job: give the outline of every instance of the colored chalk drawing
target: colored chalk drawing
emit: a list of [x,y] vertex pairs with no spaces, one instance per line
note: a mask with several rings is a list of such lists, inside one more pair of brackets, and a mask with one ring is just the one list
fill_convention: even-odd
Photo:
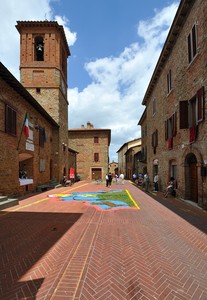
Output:
[[90,205],[96,207],[97,209],[104,210],[110,210],[131,208],[135,208],[137,209],[138,207],[132,198],[128,191],[122,190],[112,190],[109,192],[105,191],[91,192],[76,192],[68,194],[57,194],[49,195],[50,198],[62,201],[80,201],[86,204],[86,205]]

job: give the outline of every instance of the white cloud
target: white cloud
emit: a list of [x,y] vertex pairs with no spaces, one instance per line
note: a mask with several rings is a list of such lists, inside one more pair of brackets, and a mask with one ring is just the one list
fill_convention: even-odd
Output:
[[[173,19],[178,4],[174,3],[160,11],[155,11],[154,17],[146,21],[139,21],[137,28],[137,43],[134,43],[123,49],[119,56],[114,56],[101,58],[91,61],[85,65],[85,68],[91,78],[91,83],[82,92],[76,88],[68,90],[69,110],[69,128],[76,128],[90,121],[95,127],[102,128],[110,128],[112,132],[112,137],[110,151],[110,160],[117,160],[116,151],[126,142],[132,139],[140,137],[140,129],[137,125],[144,109],[141,103],[155,65],[161,50],[162,45],[165,40],[169,27]],[[77,34],[70,31],[69,22],[65,16],[55,16],[52,6],[52,0],[21,0],[17,2],[16,0],[7,0],[1,3],[0,16],[1,21],[0,36],[0,57],[2,62],[12,73],[18,80],[19,76],[19,45],[20,43],[19,34],[15,27],[16,21],[39,20],[57,20],[64,28],[67,40],[69,45],[74,45],[77,38]]]
[[146,21],[140,21],[137,28],[139,42],[130,45],[117,57],[107,57],[97,59],[86,64],[85,67],[93,82],[82,91],[78,92],[77,89],[68,91],[70,104],[69,113],[69,128],[76,128],[82,124],[86,124],[89,120],[95,127],[102,128],[110,128],[112,131],[112,139],[110,149],[110,161],[113,160],[117,161],[116,151],[126,142],[141,137],[140,128],[137,124],[144,110],[144,106],[141,105],[144,95],[160,53],[177,8],[178,4],[174,3],[160,11],[155,11],[154,17]]
[[[17,21],[44,20],[55,20],[56,16],[53,15],[53,11],[51,5],[51,0],[18,0],[20,1],[12,0],[8,0],[4,1],[1,1],[0,17],[1,21],[0,36],[0,58],[2,62],[17,79],[19,79],[19,57],[20,41],[19,34],[15,26]],[[68,26],[67,19],[63,17],[57,17],[61,24],[64,24],[65,33],[68,40],[69,45],[71,45],[75,42],[76,38],[76,33],[71,32]]]
[[69,20],[64,16],[55,16],[55,21],[57,21],[60,26],[61,24],[64,28],[65,35],[67,40],[68,45],[70,46],[74,45],[74,44],[76,41],[77,37],[77,33],[75,32],[73,33],[71,32],[69,27],[68,26]]

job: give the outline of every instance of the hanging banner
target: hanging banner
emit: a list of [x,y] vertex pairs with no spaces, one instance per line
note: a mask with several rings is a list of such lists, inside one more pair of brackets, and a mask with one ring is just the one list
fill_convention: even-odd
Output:
[[70,168],[69,171],[69,178],[75,178],[75,172],[74,168]]

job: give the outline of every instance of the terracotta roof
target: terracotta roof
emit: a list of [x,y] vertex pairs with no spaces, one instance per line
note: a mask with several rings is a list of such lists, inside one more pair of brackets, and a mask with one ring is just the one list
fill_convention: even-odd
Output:
[[34,27],[32,26],[39,27],[55,27],[61,34],[63,38],[66,48],[68,56],[72,55],[71,54],[70,51],[65,34],[64,28],[61,24],[60,26],[57,21],[50,21],[44,20],[46,21],[17,21],[17,23],[16,27],[19,32],[20,33],[21,33],[21,29],[25,27]]
[[24,87],[9,71],[0,61],[0,77],[11,87],[20,95],[30,104],[39,112],[43,115],[46,120],[54,126],[56,127],[60,127],[59,126],[54,120],[44,109],[35,99]]
[[146,105],[147,100],[150,96],[152,91],[165,64],[176,42],[180,32],[182,29],[188,15],[195,1],[196,0],[181,0],[181,1],[174,19],[169,32],[166,40],[162,50],[156,66],[152,76],[146,92],[142,103],[144,105]]

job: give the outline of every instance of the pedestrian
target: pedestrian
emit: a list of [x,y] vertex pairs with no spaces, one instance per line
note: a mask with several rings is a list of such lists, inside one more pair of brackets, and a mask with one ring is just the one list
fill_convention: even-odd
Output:
[[115,183],[118,184],[118,176],[119,175],[115,174]]
[[108,187],[109,183],[109,178],[107,173],[105,179],[106,177],[106,187]]
[[122,172],[119,177],[120,179],[120,183],[123,184],[124,184],[124,174]]
[[135,182],[137,178],[137,176],[134,172],[133,177],[133,182]]
[[148,192],[149,184],[149,176],[147,171],[144,176],[144,183],[145,191]]
[[175,187],[175,181],[174,177],[171,177],[170,180],[169,184],[166,189],[164,196],[165,197],[167,197],[169,193],[172,193],[174,191]]
[[110,171],[108,174],[108,185],[111,186],[112,180],[112,175]]
[[158,184],[159,178],[158,174],[155,174],[154,179],[154,191],[157,192],[158,192],[159,188],[159,185]]

